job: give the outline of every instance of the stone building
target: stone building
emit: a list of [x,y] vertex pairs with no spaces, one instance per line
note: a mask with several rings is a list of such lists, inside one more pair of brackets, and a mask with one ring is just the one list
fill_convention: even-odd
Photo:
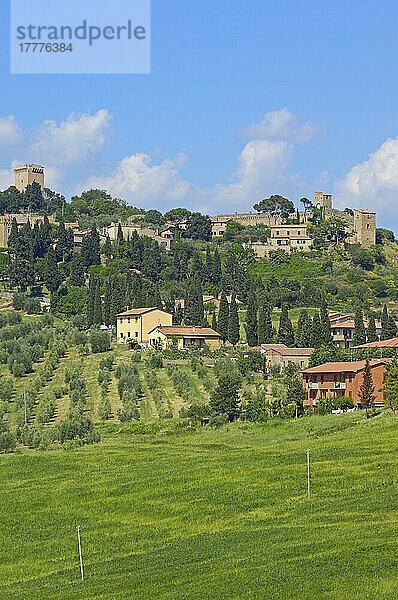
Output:
[[314,192],[314,196],[313,203],[314,207],[321,209],[325,209],[327,210],[332,209],[332,195],[330,194],[326,194],[323,192]]
[[[12,225],[13,219],[15,218],[19,228],[29,222],[32,228],[35,223],[43,223],[44,219],[44,216],[35,214],[22,213],[20,214],[12,214],[0,215],[0,248],[8,248],[8,240],[10,233]],[[57,221],[55,220],[53,216],[49,215],[48,218],[50,224],[57,225]]]
[[270,237],[266,243],[254,242],[244,244],[244,247],[253,250],[257,258],[266,258],[271,251],[280,250],[287,252],[297,251],[302,252],[307,252],[311,250],[312,240],[308,235],[307,230],[307,225],[303,224],[297,225],[290,224],[286,225],[279,224],[270,226]]
[[365,248],[367,248],[376,244],[376,212],[365,209],[354,209],[354,213],[353,234],[352,241],[359,244]]
[[42,165],[34,164],[19,164],[14,167],[15,182],[15,186],[21,193],[30,185],[34,182],[40,184],[41,188],[44,189],[44,168]]
[[140,344],[148,344],[149,340],[149,334],[156,327],[160,325],[168,326],[172,326],[172,315],[169,313],[156,307],[148,308],[137,308],[126,311],[117,315],[117,341],[120,343],[126,343],[134,341]]

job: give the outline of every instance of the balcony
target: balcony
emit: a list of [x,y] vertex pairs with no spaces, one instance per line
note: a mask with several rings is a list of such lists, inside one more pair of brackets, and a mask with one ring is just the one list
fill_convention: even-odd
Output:
[[337,390],[342,389],[340,390],[345,390],[346,388],[346,383],[344,382],[334,382],[334,389]]

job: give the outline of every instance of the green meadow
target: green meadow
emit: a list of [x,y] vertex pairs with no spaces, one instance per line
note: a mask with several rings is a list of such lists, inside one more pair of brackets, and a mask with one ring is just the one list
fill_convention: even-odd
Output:
[[[0,506],[0,598],[6,600],[133,599],[137,600],[272,599],[342,599],[357,600],[394,599],[398,597],[397,557],[398,505],[397,482],[398,419],[387,412],[364,422],[362,414],[355,414],[272,421],[265,424],[238,423],[218,429],[203,428],[195,431],[182,428],[176,420],[122,425],[115,422],[101,425],[102,442],[98,445],[46,451],[30,451],[0,456],[1,501]],[[85,575],[84,583],[80,580],[76,526],[81,525]],[[311,499],[307,497],[306,448],[311,450]]]

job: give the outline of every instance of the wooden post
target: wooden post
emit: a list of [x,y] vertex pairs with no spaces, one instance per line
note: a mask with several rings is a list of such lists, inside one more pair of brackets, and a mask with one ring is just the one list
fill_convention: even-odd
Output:
[[81,580],[84,581],[84,572],[83,561],[81,545],[80,528],[80,526],[78,526],[77,529],[78,544],[79,554],[80,568],[81,576]]

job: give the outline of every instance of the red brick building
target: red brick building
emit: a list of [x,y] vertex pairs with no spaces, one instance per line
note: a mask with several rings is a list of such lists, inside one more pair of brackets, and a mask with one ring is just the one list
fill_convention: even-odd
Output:
[[[361,360],[362,361],[344,362],[330,362],[311,368],[302,371],[303,381],[307,397],[304,403],[307,406],[317,406],[320,399],[331,397],[350,397],[355,405],[359,404],[359,390],[363,380],[363,370],[367,361]],[[382,391],[384,380],[385,366],[390,363],[392,359],[386,358],[384,359],[371,359],[370,364],[374,387],[375,387],[375,406],[381,407],[385,405]]]

